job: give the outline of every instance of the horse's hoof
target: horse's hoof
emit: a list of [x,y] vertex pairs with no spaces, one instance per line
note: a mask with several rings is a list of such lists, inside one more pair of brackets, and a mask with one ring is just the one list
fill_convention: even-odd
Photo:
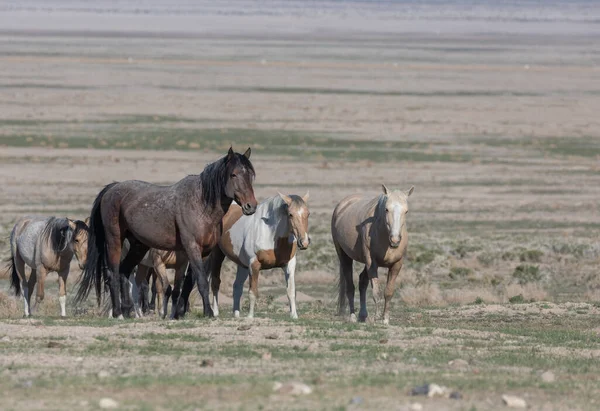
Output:
[[363,323],[365,323],[367,320],[367,316],[360,316],[359,315],[358,322]]
[[389,325],[389,320],[390,319],[386,318],[384,319],[383,320],[383,324],[385,325]]
[[254,315],[252,314],[248,314],[247,317],[247,319],[251,319],[250,320],[254,319]]
[[234,313],[234,318],[240,318],[240,312],[239,310],[235,310]]
[[120,315],[116,318],[119,320],[124,320],[124,318],[123,314]]
[[350,316],[349,321],[350,319],[350,322],[356,323],[357,321],[356,315],[353,312]]
[[297,313],[293,313],[292,315],[291,313],[291,319],[295,320],[299,318],[298,317]]

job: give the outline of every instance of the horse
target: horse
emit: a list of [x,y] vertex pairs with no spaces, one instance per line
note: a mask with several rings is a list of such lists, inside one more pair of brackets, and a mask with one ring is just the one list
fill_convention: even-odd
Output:
[[[156,299],[155,310],[158,317],[166,318],[168,311],[167,303],[173,289],[169,283],[166,270],[171,269],[175,269],[174,288],[181,288],[183,282],[185,277],[189,262],[187,256],[184,251],[169,251],[154,249],[150,249],[139,264],[135,279],[137,288],[145,288],[144,286],[151,279],[154,286],[153,295]],[[176,310],[174,299],[174,305],[171,312],[171,317],[174,318]],[[138,305],[135,311],[141,314],[141,309]],[[145,301],[141,300],[137,303],[143,305]],[[136,301],[134,296],[134,308],[136,305]]]
[[[44,286],[47,273],[54,271],[58,273],[60,313],[61,317],[66,317],[66,284],[69,273],[71,261],[75,255],[81,269],[86,265],[88,234],[88,220],[83,221],[52,217],[31,217],[27,216],[18,220],[11,232],[10,238],[11,254],[8,269],[11,273],[11,286],[17,297],[22,294],[24,303],[24,316],[29,317],[33,311],[30,305],[31,294],[37,281],[36,307],[44,298]],[[25,270],[26,265],[32,269],[28,279]]]
[[399,191],[391,191],[383,184],[383,194],[373,198],[367,198],[362,195],[352,195],[343,199],[334,209],[331,225],[332,238],[339,261],[338,306],[339,315],[343,315],[346,308],[346,297],[349,305],[351,322],[356,322],[354,303],[353,260],[365,264],[364,268],[359,277],[360,308],[359,321],[363,322],[367,319],[366,292],[370,279],[375,307],[375,319],[378,319],[380,295],[378,273],[378,267],[388,268],[388,275],[384,295],[383,324],[389,324],[390,303],[394,293],[396,279],[401,269],[408,242],[408,235],[406,225],[406,216],[408,212],[408,198],[414,190],[414,185],[406,193]]
[[242,209],[237,205],[232,205],[223,220],[223,235],[209,257],[211,276],[211,287],[213,294],[213,310],[218,316],[218,294],[220,286],[220,273],[223,260],[227,257],[238,265],[234,287],[234,299],[233,308],[235,318],[240,316],[240,301],[246,279],[250,274],[250,310],[247,318],[254,318],[255,306],[258,295],[258,278],[261,270],[279,267],[283,269],[287,285],[287,294],[290,306],[290,316],[294,319],[298,318],[295,299],[295,273],[297,248],[304,250],[309,246],[308,221],[310,213],[307,204],[309,193],[302,197],[295,195],[280,194],[259,204],[253,216],[243,216]]
[[[205,316],[213,317],[208,297],[208,277],[201,258],[207,255],[221,236],[221,220],[234,200],[242,205],[243,214],[250,215],[254,213],[257,205],[252,185],[256,173],[249,159],[251,152],[250,148],[243,154],[235,153],[231,147],[226,156],[206,166],[200,175],[189,175],[171,186],[159,186],[143,181],[133,180],[112,183],[104,187],[95,200],[92,208],[87,259],[88,263],[83,272],[76,298],[77,303],[83,301],[95,285],[98,304],[101,300],[102,280],[108,285],[111,301],[113,318],[123,318],[123,314],[129,315],[129,309],[133,304],[129,295],[129,277],[134,267],[138,265],[150,248],[174,251],[184,250],[190,261],[194,280],[203,299]],[[180,289],[174,288],[172,298],[178,302],[175,318],[184,315],[191,288],[182,293]],[[121,262],[122,246],[126,238],[130,244],[130,250]],[[182,301],[178,301],[181,293]]]

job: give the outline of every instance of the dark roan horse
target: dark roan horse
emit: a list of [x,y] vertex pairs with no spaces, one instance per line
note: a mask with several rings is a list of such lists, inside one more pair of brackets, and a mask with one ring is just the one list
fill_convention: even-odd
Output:
[[[133,180],[109,184],[97,196],[92,209],[88,242],[87,264],[80,281],[76,302],[83,301],[94,286],[99,305],[104,282],[110,293],[113,317],[129,316],[132,304],[129,294],[129,277],[132,271],[141,261],[150,247],[165,250],[184,250],[188,256],[193,277],[203,300],[204,315],[212,318],[213,312],[209,302],[208,270],[203,265],[202,257],[208,255],[212,247],[216,245],[222,231],[222,220],[233,200],[242,205],[244,215],[254,214],[257,205],[252,184],[255,174],[253,166],[249,160],[251,152],[250,147],[243,155],[235,152],[230,148],[226,156],[207,166],[200,175],[191,175],[170,186],[159,186],[146,182]],[[172,298],[177,302],[176,319],[184,315],[191,287],[187,287],[182,294],[180,289],[173,289]],[[131,244],[130,250],[121,262],[122,245],[126,238]]]

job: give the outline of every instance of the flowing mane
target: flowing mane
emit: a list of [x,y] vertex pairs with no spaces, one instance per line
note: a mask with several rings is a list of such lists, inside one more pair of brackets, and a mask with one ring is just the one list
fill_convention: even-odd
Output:
[[73,232],[69,228],[69,224],[67,218],[61,218],[51,217],[48,221],[42,232],[43,238],[48,239],[50,242],[52,249],[55,253],[61,253],[67,248],[73,237]]
[[206,208],[214,208],[221,199],[225,189],[230,172],[232,170],[239,165],[249,170],[253,177],[256,175],[252,164],[249,159],[239,153],[235,153],[231,160],[226,156],[206,166],[200,175],[200,179],[202,188],[202,197],[203,203]]

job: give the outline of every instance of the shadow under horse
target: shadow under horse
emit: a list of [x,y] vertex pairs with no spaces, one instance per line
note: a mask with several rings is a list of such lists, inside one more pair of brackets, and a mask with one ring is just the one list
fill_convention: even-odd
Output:
[[[107,185],[95,199],[92,209],[88,242],[87,265],[82,275],[75,302],[83,301],[94,286],[99,304],[104,283],[109,290],[113,317],[118,318],[129,314],[132,306],[126,280],[150,248],[178,251],[183,250],[188,256],[193,277],[189,281],[195,282],[202,297],[205,316],[214,316],[209,300],[208,272],[202,260],[217,243],[222,231],[222,220],[233,200],[242,205],[243,213],[249,216],[255,212],[257,205],[252,184],[256,174],[250,160],[250,148],[243,154],[236,153],[230,148],[226,156],[206,167],[200,175],[191,175],[170,186],[160,186],[137,180],[118,182]],[[184,315],[191,287],[187,287],[183,293],[178,289],[173,289],[172,300],[177,301],[175,319]],[[126,238],[130,244],[130,250],[121,262],[122,245]]]

